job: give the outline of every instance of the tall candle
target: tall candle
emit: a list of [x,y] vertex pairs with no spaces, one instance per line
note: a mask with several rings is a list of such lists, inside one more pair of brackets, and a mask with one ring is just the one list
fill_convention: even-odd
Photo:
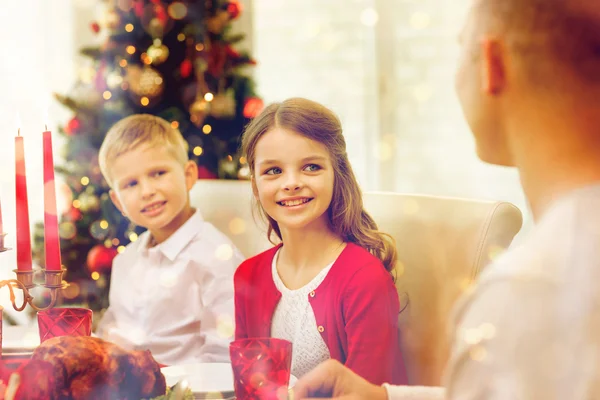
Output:
[[60,244],[59,240],[55,182],[54,177],[54,169],[51,132],[47,130],[43,132],[43,168],[44,190],[44,234],[45,256],[45,264],[46,270],[61,270],[61,265]]
[[17,255],[17,269],[20,271],[28,271],[32,270],[32,263],[31,242],[29,218],[28,201],[24,152],[24,147],[23,138],[20,134],[20,129],[18,134],[15,138],[15,170],[16,174],[15,181],[16,203],[16,233]]

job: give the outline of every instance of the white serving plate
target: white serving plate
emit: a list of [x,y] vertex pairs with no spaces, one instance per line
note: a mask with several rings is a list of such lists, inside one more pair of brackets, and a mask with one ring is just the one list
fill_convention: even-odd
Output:
[[[233,396],[234,388],[231,364],[227,363],[195,363],[197,364],[180,365],[161,368],[162,373],[165,377],[167,386],[171,387],[181,381],[185,380],[195,396],[202,398],[223,398],[217,396],[228,395]],[[296,383],[297,379],[292,375],[290,378],[290,388]]]

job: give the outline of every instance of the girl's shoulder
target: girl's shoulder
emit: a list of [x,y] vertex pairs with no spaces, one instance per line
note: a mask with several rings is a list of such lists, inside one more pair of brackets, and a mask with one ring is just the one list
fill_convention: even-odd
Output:
[[331,279],[343,283],[347,284],[351,281],[357,280],[360,281],[370,281],[372,280],[384,282],[391,278],[391,274],[386,270],[382,262],[375,256],[366,249],[353,243],[348,243],[334,264],[330,271]]
[[360,270],[366,267],[371,267],[378,264],[384,271],[385,268],[380,260],[366,249],[354,243],[347,243],[346,247],[342,252],[336,261],[344,264],[344,268],[347,272]]
[[279,244],[248,259],[242,262],[237,269],[235,275],[235,279],[250,279],[248,278],[259,276],[266,273],[271,274],[271,264],[274,257],[281,244]]

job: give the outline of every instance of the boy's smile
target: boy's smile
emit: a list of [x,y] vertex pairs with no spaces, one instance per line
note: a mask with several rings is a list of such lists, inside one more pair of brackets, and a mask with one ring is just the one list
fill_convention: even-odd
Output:
[[119,210],[123,212],[132,222],[149,230],[157,243],[164,241],[184,223],[193,213],[189,201],[188,192],[197,179],[197,168],[191,161],[183,165],[175,159],[167,147],[144,144],[132,149],[118,156],[109,167],[113,183],[113,189],[110,193],[111,198]]
[[159,202],[154,202],[144,207],[141,211],[143,213],[149,216],[155,216],[159,214],[165,209],[166,201],[157,201]]

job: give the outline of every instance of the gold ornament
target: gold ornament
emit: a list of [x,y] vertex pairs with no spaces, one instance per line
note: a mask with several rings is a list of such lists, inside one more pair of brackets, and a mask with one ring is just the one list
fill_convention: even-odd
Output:
[[202,126],[207,115],[209,110],[209,103],[202,98],[197,98],[191,105],[189,108],[190,118],[191,122],[197,127]]
[[146,53],[149,58],[151,64],[156,65],[161,64],[166,61],[169,55],[169,49],[163,44],[162,44],[160,40],[156,40],[148,49]]
[[98,198],[95,194],[91,194],[84,191],[78,198],[80,206],[79,208],[83,213],[96,211],[99,209],[100,203]]
[[153,17],[149,22],[147,29],[148,33],[153,37],[163,37],[165,33],[165,24],[163,24],[157,17]]
[[224,93],[220,93],[214,96],[214,97],[210,104],[210,114],[217,118],[229,118],[235,116],[236,101],[235,103],[233,90],[228,90]]
[[59,234],[61,238],[68,240],[72,239],[76,236],[77,230],[75,225],[71,222],[65,221],[66,222],[61,222],[59,226]]
[[[143,1],[147,4],[143,6],[142,13],[140,17],[142,28],[154,38],[163,38],[173,27],[174,20],[170,18],[163,18],[159,17],[159,13],[162,14],[167,12],[166,8],[164,4],[155,4],[160,2],[151,1],[153,2]],[[165,3],[164,1],[159,3]]]
[[221,34],[229,22],[231,18],[231,16],[227,10],[219,10],[215,15],[211,17],[206,20],[206,25],[207,29],[210,33],[217,34]]
[[92,223],[89,229],[91,236],[98,240],[104,240],[109,233],[109,224],[105,221],[104,221],[99,220]]
[[154,69],[148,66],[141,67],[134,65],[127,68],[126,81],[128,83],[129,93],[135,102],[140,102],[144,105],[150,105],[158,100],[164,91],[164,82],[162,76]]
[[179,1],[175,1],[177,2],[174,2],[168,6],[168,12],[169,16],[175,20],[180,20],[186,17],[188,10],[187,11],[187,6],[183,3]]

